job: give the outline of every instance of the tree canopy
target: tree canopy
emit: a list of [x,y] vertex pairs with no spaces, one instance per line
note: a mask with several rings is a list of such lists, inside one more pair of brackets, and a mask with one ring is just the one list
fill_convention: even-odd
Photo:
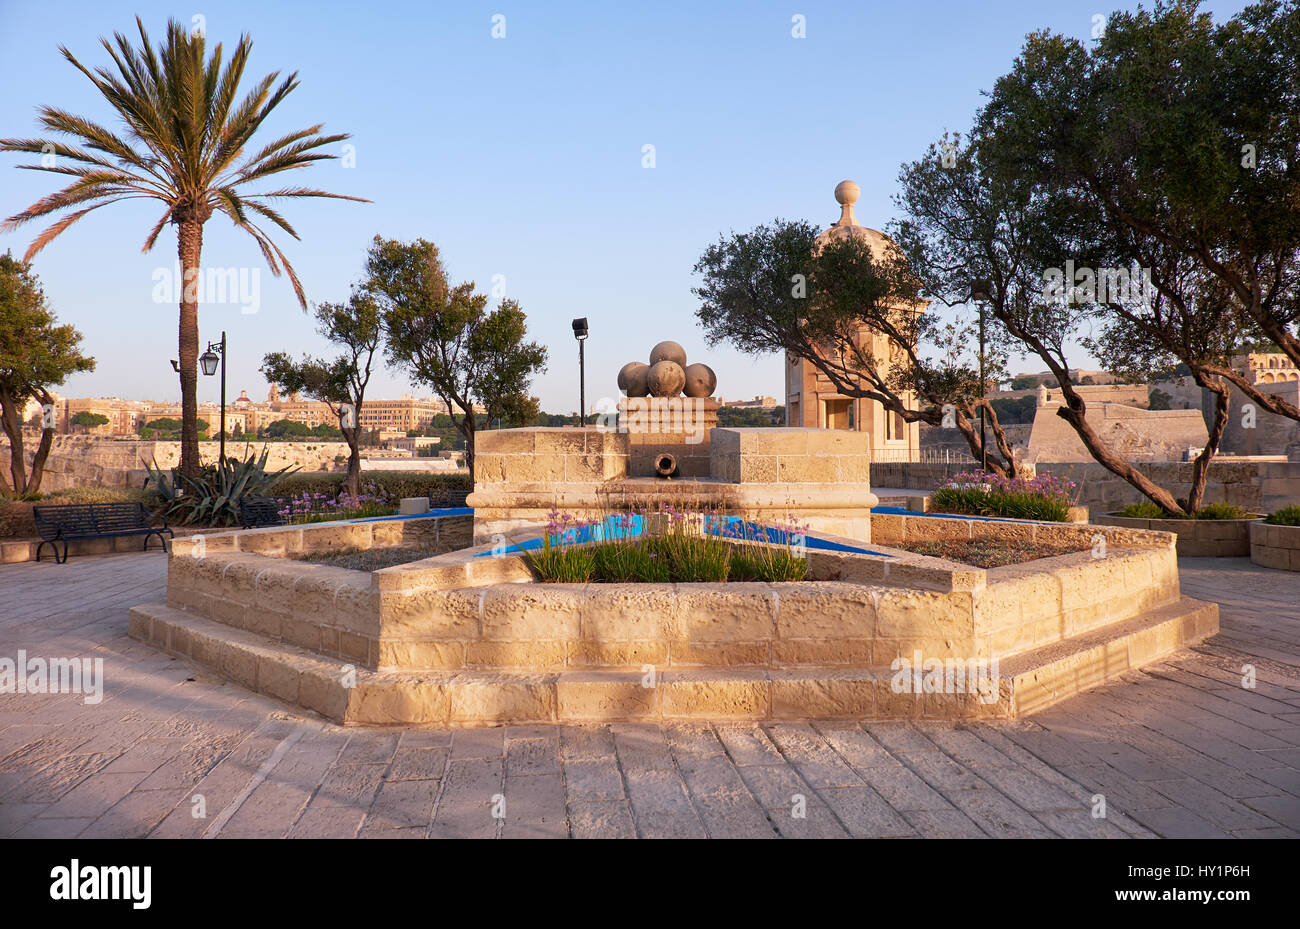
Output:
[[531,423],[539,413],[538,400],[528,393],[532,378],[546,368],[547,350],[539,343],[527,340],[526,317],[518,301],[503,298],[495,309],[488,309],[488,296],[476,292],[473,281],[450,286],[436,244],[423,239],[405,243],[376,236],[367,255],[366,277],[360,289],[381,307],[387,332],[386,352],[389,360],[415,380],[426,385],[446,403],[453,421],[465,440],[465,460],[472,476],[474,464],[473,438],[477,427],[474,405],[479,403],[487,410],[483,418],[522,425]]
[[93,371],[94,359],[81,353],[81,335],[71,324],[59,324],[53,311],[49,307],[39,280],[27,263],[18,261],[6,253],[0,256],[0,418],[10,446],[10,472],[8,481],[0,474],[0,495],[32,494],[38,490],[52,443],[53,427],[44,428],[29,473],[22,433],[24,407],[33,398],[45,405],[55,400],[50,391],[75,373]]

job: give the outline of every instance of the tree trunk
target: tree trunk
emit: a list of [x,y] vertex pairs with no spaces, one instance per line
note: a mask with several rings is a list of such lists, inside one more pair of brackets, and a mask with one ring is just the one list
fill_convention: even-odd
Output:
[[[960,411],[954,414],[954,423],[965,439],[970,450],[975,463],[980,463],[982,458],[982,440],[976,427],[978,419],[970,417],[966,411]],[[1014,463],[1010,466],[1011,470],[994,456],[990,456],[988,463],[989,471],[1000,476],[1010,478],[1014,477]]]
[[342,431],[349,447],[349,455],[345,485],[346,492],[354,501],[360,496],[360,426],[342,429]]
[[1199,372],[1193,371],[1194,379],[1200,387],[1214,391],[1216,406],[1214,419],[1205,447],[1193,462],[1192,481],[1186,501],[1187,514],[1193,514],[1200,510],[1208,480],[1209,468],[1225,430],[1230,413],[1230,394],[1227,385],[1220,379],[1206,379]]
[[460,422],[456,424],[465,440],[465,446],[464,458],[472,482],[474,477],[475,457],[474,442],[476,426],[475,417],[471,407],[470,412],[463,416]]
[[178,222],[178,252],[182,273],[182,289],[179,318],[179,357],[182,417],[180,473],[192,480],[198,480],[201,465],[197,424],[197,361],[199,353],[198,298],[203,226],[197,219],[187,218]]
[[997,448],[1005,463],[1005,477],[1015,479],[1019,472],[1018,465],[1012,448],[995,410],[987,399],[982,399],[978,402],[988,410],[988,422],[993,432]]
[[1050,350],[1041,340],[1024,329],[1006,310],[1004,306],[994,303],[993,313],[1010,334],[1031,348],[1044,361],[1057,380],[1063,394],[1064,402],[1057,412],[1074,430],[1094,460],[1110,471],[1123,479],[1149,499],[1171,513],[1183,514],[1182,507],[1169,492],[1152,481],[1109,447],[1086,420],[1086,404],[1069,380],[1069,369],[1057,361]]
[[1104,443],[1098,434],[1086,420],[1084,403],[1078,394],[1069,390],[1069,403],[1077,403],[1078,407],[1063,404],[1056,413],[1071,425],[1089,452],[1098,463],[1126,481],[1159,506],[1174,514],[1184,514],[1183,508],[1169,492],[1152,481]]
[[27,482],[25,460],[25,453],[21,428],[20,414],[17,407],[17,400],[4,390],[0,395],[0,419],[10,444],[10,474],[12,487],[7,483],[0,483],[0,489],[5,495],[22,496]]

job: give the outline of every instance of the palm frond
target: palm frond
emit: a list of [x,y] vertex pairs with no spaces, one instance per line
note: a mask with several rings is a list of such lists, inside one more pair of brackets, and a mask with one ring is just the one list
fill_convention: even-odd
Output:
[[94,69],[81,62],[66,46],[59,53],[94,85],[125,125],[117,132],[60,108],[42,107],[39,116],[44,129],[67,139],[55,142],[39,139],[2,139],[0,150],[57,156],[52,164],[18,166],[72,177],[72,183],[0,224],[5,231],[37,218],[66,210],[70,212],[42,232],[28,250],[28,259],[88,212],[118,200],[152,197],[167,206],[147,235],[142,250],[151,251],[168,222],[206,219],[212,210],[220,211],[254,238],[273,274],[280,276],[282,265],[303,308],[307,305],[302,285],[283,251],[252,217],[272,223],[277,231],[299,238],[289,220],[266,202],[273,199],[311,197],[370,202],[363,198],[306,187],[285,186],[266,192],[244,192],[253,181],[337,157],[324,149],[350,137],[345,134],[323,134],[320,124],[278,135],[247,158],[245,149],[271,113],[298,86],[298,74],[274,72],[254,82],[240,95],[252,39],[243,34],[227,55],[220,43],[207,50],[206,41],[175,20],[168,21],[166,34],[156,43],[137,16],[135,37],[118,32],[99,41],[109,60]]
[[269,219],[295,239],[300,239],[296,231],[286,219],[274,209],[264,204],[259,203],[246,196],[242,201],[244,207],[257,213]]
[[28,262],[52,240],[65,230],[90,212],[116,201],[133,198],[129,196],[116,196],[69,215],[50,226],[38,236],[28,248],[23,259],[24,263]]

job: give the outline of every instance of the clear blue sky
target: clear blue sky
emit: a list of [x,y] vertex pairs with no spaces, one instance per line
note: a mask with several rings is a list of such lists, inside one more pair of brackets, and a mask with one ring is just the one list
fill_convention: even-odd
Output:
[[[170,17],[205,16],[208,41],[232,44],[245,31],[255,40],[248,75],[298,70],[301,82],[262,130],[268,135],[317,123],[354,136],[355,168],[334,162],[293,173],[292,182],[370,198],[372,204],[288,202],[283,208],[302,240],[280,237],[312,301],[344,299],[372,235],[437,242],[451,276],[489,290],[496,274],[528,313],[531,335],[551,349],[550,369],[533,386],[549,412],[577,407],[577,356],[569,319],[589,317],[587,397],[615,396],[614,374],[625,361],[644,360],[654,342],[674,338],[717,371],[721,396],[783,395],[781,360],[707,349],[695,320],[692,268],[701,251],[721,234],[784,216],[828,225],[839,216],[831,191],[842,178],[860,183],[859,221],[881,229],[892,217],[897,171],[946,130],[966,130],[985,90],[1010,67],[1026,33],[1043,28],[1088,38],[1095,13],[1108,13],[1116,0],[916,0],[904,2],[562,4],[520,3],[200,2],[185,7],[151,2],[0,2],[0,136],[33,137],[36,106],[49,103],[104,122],[113,117],[93,86],[58,54],[61,43],[91,67],[108,62],[97,38],[132,29],[137,12],[156,36]],[[175,232],[166,232],[149,255],[139,249],[161,211],[150,201],[130,201],[91,213],[44,250],[34,263],[57,313],[82,331],[98,370],[69,379],[63,394],[168,400],[180,393],[168,361],[176,356],[177,304],[154,302],[155,271],[175,261]],[[216,215],[206,226],[203,266],[261,268],[260,311],[245,315],[236,304],[201,307],[201,339],[230,335],[230,393],[264,397],[266,386],[257,369],[265,351],[325,351],[285,278],[272,278],[252,240]],[[0,214],[8,217],[54,189],[60,176],[15,170],[19,156],[0,154]],[[370,395],[395,396],[412,388],[402,375],[384,370]],[[42,225],[0,236],[0,249],[21,254]],[[1245,3],[1210,0],[1217,18],[1231,16]],[[217,378],[200,378],[200,400],[216,400]],[[806,18],[806,39],[791,37],[793,14]],[[506,38],[492,38],[492,16],[505,15]],[[642,168],[642,145],[655,145],[656,167]]]

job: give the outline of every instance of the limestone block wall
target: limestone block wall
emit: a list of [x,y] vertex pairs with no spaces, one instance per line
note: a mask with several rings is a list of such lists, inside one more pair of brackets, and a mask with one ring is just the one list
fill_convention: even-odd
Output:
[[[375,580],[376,574],[303,562],[286,555],[354,548],[417,546],[433,549],[464,547],[472,532],[470,516],[444,516],[233,531],[173,540],[168,565],[167,605],[243,630],[327,656],[375,669],[380,659],[380,595]],[[242,669],[233,670],[238,681]]]
[[[1188,447],[1202,448],[1208,439],[1206,424],[1199,410],[1152,411],[1113,403],[1089,405],[1086,412],[1087,419],[1107,443],[1131,461],[1178,461]],[[1059,402],[1039,406],[1036,411],[1027,451],[1029,461],[1065,461],[1092,462],[1092,457],[1072,427],[1057,414]]]
[[685,478],[707,477],[710,472],[710,452],[711,432],[717,425],[720,402],[714,398],[664,397],[623,398],[618,403],[620,431],[626,430],[629,452],[628,474],[635,477],[656,477],[655,462],[662,453],[671,453],[677,461],[679,476]]
[[1250,525],[1250,561],[1265,567],[1294,571],[1300,571],[1300,527],[1292,526],[1272,525],[1261,522],[1257,522]]
[[[1233,415],[1229,416],[1221,444],[1221,451],[1247,455],[1287,455],[1300,449],[1300,422],[1270,413],[1232,386],[1230,401]],[[1300,405],[1300,381],[1287,381],[1271,384],[1257,384],[1259,392],[1278,396],[1294,405]],[[1251,404],[1255,409],[1252,428],[1245,427],[1253,420],[1245,414],[1245,404]]]
[[[884,667],[915,652],[954,659],[1008,657],[1142,614],[1179,598],[1176,560],[1169,535],[1131,530],[879,515],[876,535],[895,543],[917,538],[1024,535],[1093,544],[1100,533],[1110,549],[1097,559],[1091,551],[987,571],[889,548],[882,554],[810,551],[808,583],[655,584],[535,584],[522,555],[493,555],[485,545],[373,572],[332,568],[272,555],[292,550],[356,547],[434,537],[452,527],[451,517],[237,532],[175,541],[169,566],[167,605],[264,637],[377,671],[529,670],[744,667],[778,669],[811,666]],[[253,669],[231,668],[236,679]]]
[[[41,486],[43,492],[90,486],[121,488],[137,488],[143,485],[146,475],[144,463],[156,461],[161,468],[178,467],[180,459],[180,442],[111,438],[80,435],[58,435],[54,438]],[[334,460],[338,457],[347,458],[349,451],[345,442],[269,442],[263,444],[269,450],[268,467],[274,470],[288,466],[298,466],[304,471],[342,470],[343,465]],[[200,442],[200,452],[204,460],[215,460],[219,453],[219,441]],[[38,434],[24,434],[24,444],[29,466],[39,440]],[[245,443],[227,440],[227,454],[245,455]],[[0,441],[0,460],[8,462],[9,446],[6,438]],[[260,454],[262,446],[252,442],[247,448]]]
[[870,482],[870,435],[864,432],[786,427],[782,428],[717,428],[713,435],[710,473],[715,479],[735,483],[843,483],[860,484],[868,489]]
[[628,475],[629,437],[616,431],[577,427],[534,427],[518,429],[491,430],[478,433],[475,438],[475,485],[553,486],[558,483],[593,485]]
[[499,430],[479,434],[475,487],[467,502],[475,511],[475,540],[481,542],[522,529],[535,533],[552,509],[592,518],[629,505],[657,506],[661,503],[719,509],[757,520],[787,522],[791,517],[816,529],[868,542],[870,535],[870,507],[877,503],[869,488],[868,434],[824,429],[712,429],[707,473],[700,477],[669,480],[632,475],[633,434],[603,428],[559,428]]
[[[1240,506],[1251,512],[1267,513],[1284,506],[1300,503],[1300,461],[1221,459],[1211,463],[1205,503],[1226,503]],[[1077,483],[1078,505],[1088,507],[1093,515],[1110,512],[1145,499],[1137,490],[1096,462],[1038,462],[1037,474],[1049,473],[1069,478]],[[871,483],[875,487],[929,490],[957,471],[970,469],[970,464],[914,463],[876,463],[871,465]],[[1190,490],[1191,462],[1143,463],[1141,470],[1178,497]]]
[[[1080,553],[979,571],[979,582],[972,585],[976,637],[989,650],[980,654],[1008,657],[1122,621],[1178,601],[1180,594],[1174,537],[1165,533],[1126,528],[1053,524],[1009,520],[989,521],[875,513],[872,518],[873,545],[887,546],[913,540],[937,539],[1020,538],[1026,541],[1067,542],[1089,547]],[[1105,541],[1104,555],[1096,557],[1098,537]]]
[[1177,554],[1184,557],[1247,557],[1250,553],[1250,528],[1255,520],[1146,519],[1098,514],[1093,519],[1099,524],[1120,526],[1164,532],[1174,534],[1177,540]]

